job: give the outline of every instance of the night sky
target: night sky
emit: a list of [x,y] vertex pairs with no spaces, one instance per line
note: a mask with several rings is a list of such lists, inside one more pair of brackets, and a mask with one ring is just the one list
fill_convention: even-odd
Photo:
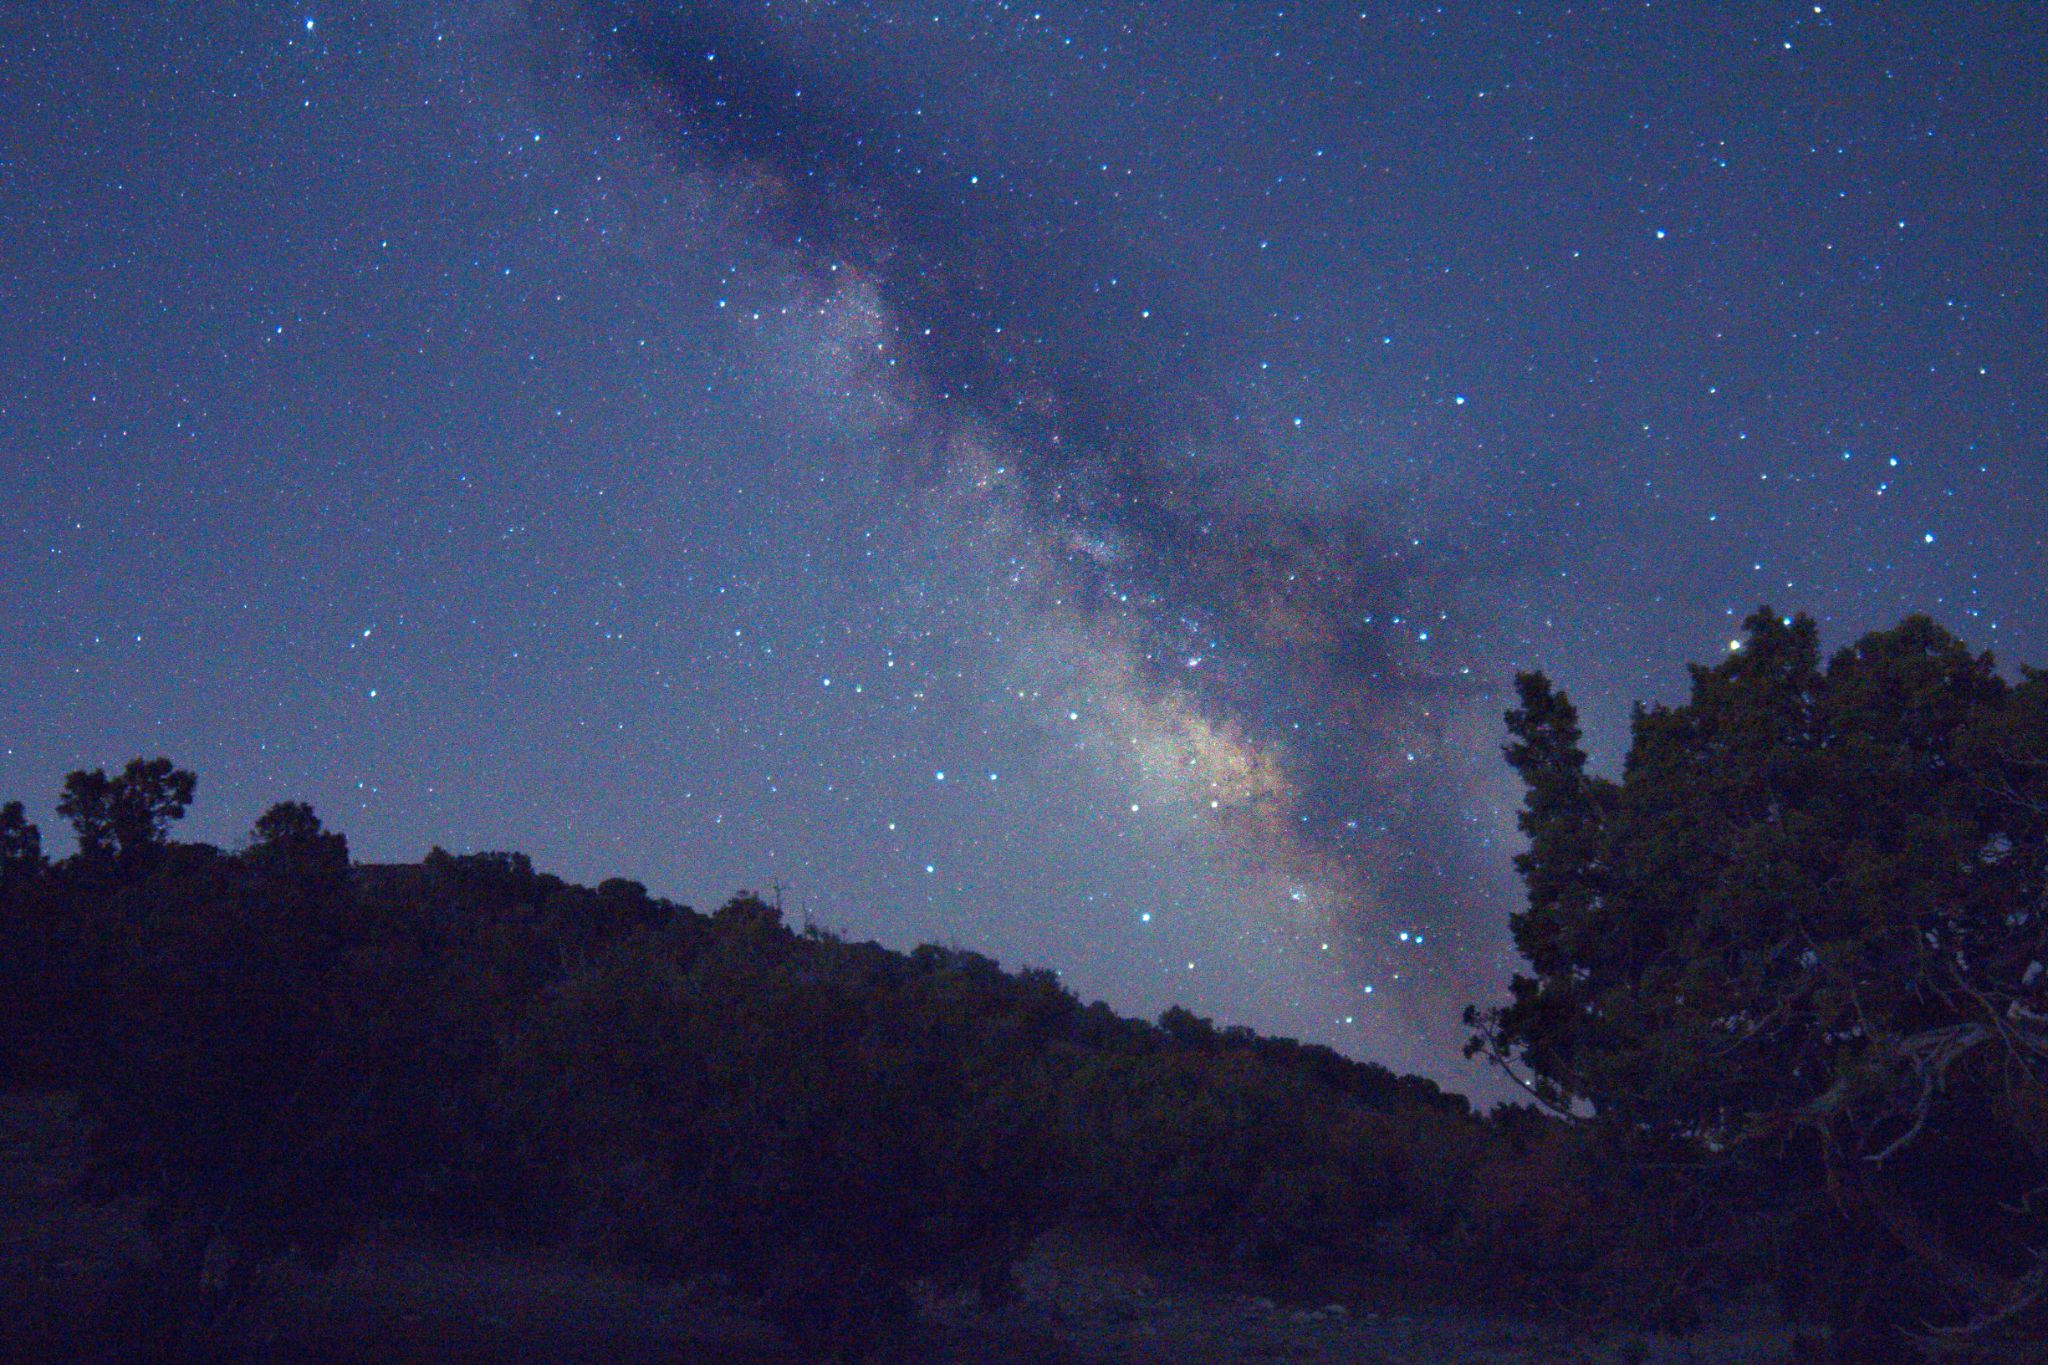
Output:
[[1672,699],[1760,603],[1815,614],[1830,646],[1921,609],[2008,663],[2048,662],[2048,6],[2012,5],[1257,5],[1233,3],[392,3],[6,6],[0,39],[0,795],[24,797],[44,826],[64,772],[163,752],[201,774],[187,835],[232,844],[271,801],[306,798],[371,861],[511,848],[576,881],[621,874],[707,909],[739,887],[779,888],[790,916],[901,947],[931,939],[1058,971],[1079,994],[1147,1014],[1173,1003],[1467,1084],[1457,1012],[1503,989],[1518,793],[1498,751],[1515,669],[1544,668],[1582,704],[1597,765],[1617,763],[1632,700]]

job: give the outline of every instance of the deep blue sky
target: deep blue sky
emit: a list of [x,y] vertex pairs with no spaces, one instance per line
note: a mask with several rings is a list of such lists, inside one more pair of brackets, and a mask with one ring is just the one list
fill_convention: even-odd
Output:
[[1632,699],[1670,698],[1759,602],[1814,613],[1832,644],[1921,609],[2010,662],[2048,662],[2048,380],[2039,339],[2048,316],[2048,18],[2038,6],[992,4],[14,5],[0,33],[0,786],[44,818],[64,771],[166,752],[202,775],[190,834],[230,842],[273,799],[309,798],[366,859],[509,847],[570,878],[629,875],[701,905],[779,881],[791,906],[861,937],[957,940],[1145,1013],[1171,1002],[1456,1077],[1457,1009],[1505,980],[1515,793],[1496,752],[1513,670],[1541,666],[1581,701],[1600,763],[1617,761]]

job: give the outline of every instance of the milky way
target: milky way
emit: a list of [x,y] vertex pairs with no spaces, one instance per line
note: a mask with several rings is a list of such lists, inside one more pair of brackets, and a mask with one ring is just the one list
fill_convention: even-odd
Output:
[[1580,702],[1595,765],[1618,765],[1633,702],[1671,700],[1760,603],[1812,612],[1829,647],[1921,610],[2009,664],[2048,662],[2048,360],[2048,154],[2043,7],[1252,5],[1194,0],[800,0],[237,3],[121,11],[32,0],[8,9],[0,69],[0,799],[21,797],[61,851],[52,798],[65,771],[163,752],[201,774],[187,836],[233,844],[270,800],[307,799],[369,860],[507,847],[583,882],[621,874],[703,907],[755,886],[819,925],[900,946],[937,939],[1059,972],[1077,993],[1144,1015],[1174,1004],[1465,1083],[1458,1012],[1506,989],[1518,791],[1498,752],[1515,670],[1544,668]]
[[608,59],[622,94],[667,136],[685,165],[715,170],[761,232],[777,238],[820,285],[868,301],[865,375],[881,412],[871,431],[915,481],[1000,537],[1036,616],[1026,641],[1050,715],[1097,728],[1138,796],[1215,827],[1246,867],[1277,880],[1272,913],[1298,951],[1329,952],[1369,978],[1385,973],[1388,945],[1464,927],[1472,784],[1442,741],[1483,693],[1440,604],[1456,598],[1475,568],[1403,532],[1403,508],[1293,498],[1272,483],[1266,437],[1215,376],[1213,338],[1163,307],[1103,303],[1102,252],[1085,227],[1097,205],[1007,144],[1015,130],[994,129],[971,160],[919,128],[944,113],[914,83],[856,82],[839,54],[846,35],[831,18],[777,20],[733,6],[599,8],[588,15],[586,58]]

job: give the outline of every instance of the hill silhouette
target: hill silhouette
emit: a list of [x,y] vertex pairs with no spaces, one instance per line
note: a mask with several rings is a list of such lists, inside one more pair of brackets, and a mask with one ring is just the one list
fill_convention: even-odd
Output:
[[1006,971],[984,955],[927,945],[906,953],[786,925],[775,907],[746,892],[706,915],[619,878],[584,888],[538,871],[519,853],[431,854],[418,864],[352,864],[344,840],[296,802],[268,811],[236,852],[168,838],[194,784],[168,761],[135,762],[121,773],[74,776],[63,808],[82,828],[78,854],[51,865],[17,804],[6,808],[0,1058],[12,1089],[76,1094],[93,1150],[91,1192],[141,1201],[152,1243],[130,1318],[159,1356],[202,1356],[231,1343],[281,1265],[319,1268],[377,1219],[410,1217],[561,1248],[654,1277],[713,1279],[799,1341],[822,1351],[877,1351],[909,1320],[912,1292],[966,1290],[999,1304],[1032,1240],[1055,1226],[1093,1226],[1233,1272],[1554,1295],[1572,1274],[1581,1208],[1543,1208],[1550,1183],[1526,1174],[1564,1160],[1573,1135],[1527,1110],[1477,1116],[1461,1096],[1322,1047],[1218,1026],[1176,1007],[1151,1023],[1078,1001],[1049,970]]
[[[2048,878],[2048,673],[2011,682],[1922,617],[1865,638],[1822,666],[1812,622],[1760,611],[1732,657],[1694,672],[1691,701],[1641,712],[1621,780],[1588,776],[1571,703],[1539,675],[1523,676],[1506,754],[1526,783],[1528,907],[1513,922],[1530,967],[1501,1009],[1473,1013],[1474,1049],[1527,1076],[1539,1105],[1479,1112],[1428,1080],[1171,1008],[1154,1023],[1081,1002],[1053,975],[930,944],[905,953],[786,924],[777,908],[744,891],[707,915],[617,878],[586,888],[537,871],[520,853],[430,854],[417,865],[360,864],[304,803],[273,806],[237,851],[171,839],[198,780],[165,758],[67,777],[59,804],[78,851],[53,864],[19,802],[0,807],[0,1078],[66,1138],[78,1161],[60,1180],[72,1208],[126,1209],[135,1233],[76,1313],[128,1359],[213,1360],[244,1354],[290,1278],[321,1275],[366,1234],[403,1225],[491,1239],[664,1285],[707,1286],[802,1359],[903,1359],[940,1302],[1000,1311],[1049,1235],[1106,1237],[1221,1284],[1589,1317],[1673,1329],[1769,1288],[1829,1359],[1996,1358],[1997,1343],[2039,1337],[2048,1156],[2048,998],[2040,908]],[[38,1215],[13,1211],[9,1244],[36,1243]],[[9,1283],[47,1286],[50,1266],[21,1263]]]

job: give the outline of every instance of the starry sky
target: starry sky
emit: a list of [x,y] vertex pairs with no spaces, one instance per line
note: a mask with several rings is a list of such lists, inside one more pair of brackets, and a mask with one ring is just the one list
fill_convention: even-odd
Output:
[[201,774],[187,835],[231,843],[272,800],[308,798],[366,860],[508,847],[573,880],[625,875],[708,909],[738,887],[777,888],[791,917],[899,946],[935,940],[1058,971],[1080,995],[1146,1014],[1173,1003],[1483,1089],[1458,1053],[1462,1005],[1498,995],[1509,971],[1517,792],[1498,752],[1515,670],[1543,668],[1580,701],[1596,765],[1618,763],[1631,702],[1680,696],[1684,662],[1715,657],[1759,603],[1815,614],[1832,645],[1921,609],[2008,663],[2048,662],[2048,63],[2040,6],[1292,4],[946,0],[548,0],[386,4],[8,5],[0,30],[0,782],[46,824],[63,772],[164,752]]

